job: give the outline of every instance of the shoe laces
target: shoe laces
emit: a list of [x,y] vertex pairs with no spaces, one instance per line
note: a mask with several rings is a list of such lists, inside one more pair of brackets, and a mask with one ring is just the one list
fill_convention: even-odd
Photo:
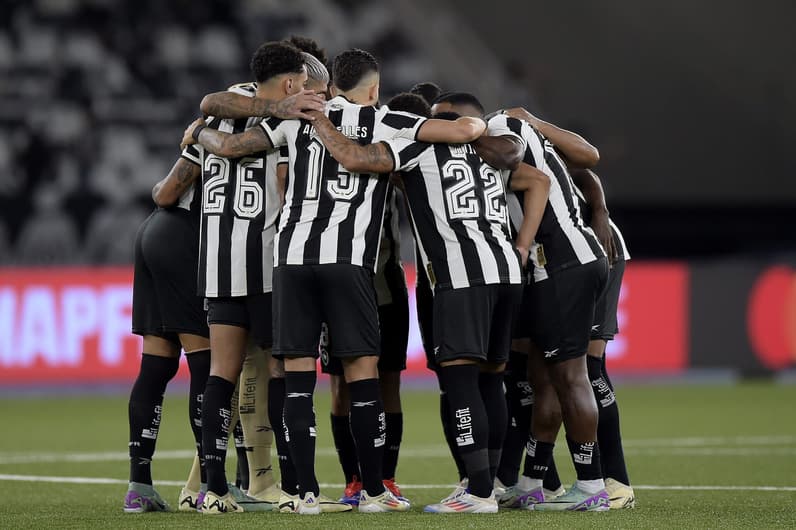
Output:
[[382,480],[384,485],[394,496],[398,497],[402,497],[401,491],[396,483],[394,478],[389,479]]

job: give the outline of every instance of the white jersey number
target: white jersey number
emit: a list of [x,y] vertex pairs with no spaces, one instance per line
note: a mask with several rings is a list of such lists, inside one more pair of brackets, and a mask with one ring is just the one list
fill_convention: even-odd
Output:
[[[257,217],[263,210],[264,204],[264,191],[257,178],[262,178],[262,171],[264,167],[264,158],[242,158],[237,164],[236,177],[236,187],[234,191],[233,208],[235,215],[241,218],[250,219]],[[203,191],[203,213],[214,215],[223,214],[226,202],[225,187],[229,182],[230,174],[230,162],[226,159],[212,155],[205,158],[204,165],[204,171],[211,176],[204,182]]]

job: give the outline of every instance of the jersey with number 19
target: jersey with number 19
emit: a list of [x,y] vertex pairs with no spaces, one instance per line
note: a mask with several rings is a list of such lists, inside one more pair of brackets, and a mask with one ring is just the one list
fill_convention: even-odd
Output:
[[[388,177],[348,172],[328,153],[318,137],[310,121],[269,118],[260,124],[275,147],[289,146],[289,170],[286,184],[285,199],[275,243],[275,266],[290,265],[351,264],[375,270],[388,184]],[[345,135],[363,145],[399,137],[413,140],[425,119],[408,113],[390,111],[387,107],[379,108],[357,105],[339,95],[328,102],[325,113],[333,124]]]
[[[233,297],[272,292],[272,270],[273,240],[280,202],[276,181],[276,167],[279,155],[276,151],[268,153],[263,152],[235,159],[223,158],[210,153],[197,143],[185,149],[182,157],[202,166],[202,215],[198,283],[199,294],[209,298]],[[209,117],[207,126],[229,133],[237,133],[257,124],[258,119],[224,120]]]

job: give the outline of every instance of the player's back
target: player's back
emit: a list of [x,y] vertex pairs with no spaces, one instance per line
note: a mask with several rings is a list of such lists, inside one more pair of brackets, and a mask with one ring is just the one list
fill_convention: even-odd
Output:
[[436,288],[457,288],[496,283],[519,283],[521,279],[520,261],[510,238],[505,195],[505,184],[499,171],[484,162],[471,145],[426,144],[414,143],[399,151],[398,157],[404,172],[404,183],[414,229],[419,239],[421,255],[432,283]]
[[[536,269],[535,274],[544,276],[549,272],[574,265],[590,263],[605,254],[592,230],[584,223],[574,184],[565,164],[549,140],[527,123],[505,116],[497,116],[492,120],[504,120],[506,127],[519,135],[526,144],[523,162],[535,167],[549,176],[551,184],[548,200],[531,251],[531,258]],[[510,192],[508,201],[513,228],[517,229],[522,219],[523,192]]]
[[[388,185],[387,176],[353,173],[343,167],[329,154],[318,136],[311,122],[303,120],[284,121],[270,118],[262,124],[274,145],[288,145],[289,169],[285,197],[276,243],[276,257],[278,265],[347,263],[374,269],[375,265]],[[393,112],[386,108],[356,105],[339,95],[327,103],[326,114],[334,125],[346,136],[363,145],[402,136],[413,139],[423,119],[409,114]]]

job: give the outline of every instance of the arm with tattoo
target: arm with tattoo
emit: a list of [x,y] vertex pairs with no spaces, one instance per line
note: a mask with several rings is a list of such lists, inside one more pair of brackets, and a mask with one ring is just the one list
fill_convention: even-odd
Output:
[[195,181],[200,175],[200,167],[197,165],[183,158],[179,158],[167,176],[155,185],[152,192],[152,196],[156,205],[160,207],[168,207],[174,205],[185,192]]
[[316,110],[320,111],[324,110],[325,99],[322,95],[310,90],[303,91],[280,100],[271,100],[255,96],[255,98],[229,91],[213,93],[205,96],[199,106],[204,115],[222,118],[231,118],[236,119],[254,117],[265,117],[272,116],[284,119],[296,119],[300,118],[312,120],[305,110]]
[[326,116],[321,113],[311,112],[315,119],[313,124],[324,145],[334,158],[348,171],[360,173],[372,173],[379,174],[392,172],[396,164],[386,144],[380,143],[365,145],[360,145],[341,134]]

